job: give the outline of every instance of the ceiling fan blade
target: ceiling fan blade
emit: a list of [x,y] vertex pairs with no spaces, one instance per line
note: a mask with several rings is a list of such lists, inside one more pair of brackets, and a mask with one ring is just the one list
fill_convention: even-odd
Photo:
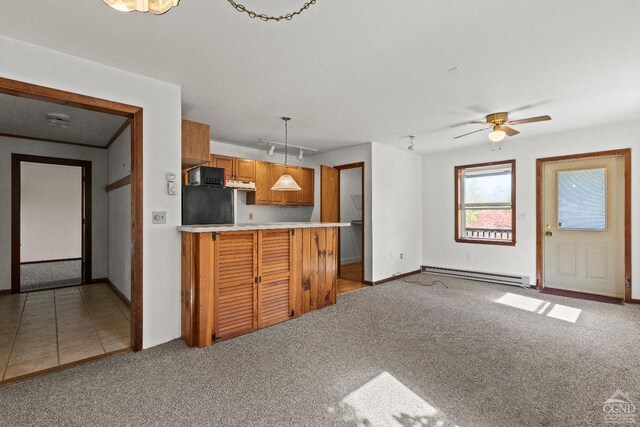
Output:
[[488,130],[486,129],[481,129],[474,131],[464,134],[455,137],[452,139],[456,139],[473,134],[484,131]]
[[520,133],[520,132],[510,127],[502,125],[502,126],[498,127],[505,132],[507,136],[512,137],[510,136],[514,136]]
[[529,123],[552,120],[551,119],[551,117],[547,115],[543,115],[545,116],[540,116],[523,119],[517,120],[512,120],[505,123],[505,124],[510,125],[516,125]]
[[475,120],[477,121],[472,121],[468,123],[475,124],[482,124],[487,125],[487,124],[486,120]]

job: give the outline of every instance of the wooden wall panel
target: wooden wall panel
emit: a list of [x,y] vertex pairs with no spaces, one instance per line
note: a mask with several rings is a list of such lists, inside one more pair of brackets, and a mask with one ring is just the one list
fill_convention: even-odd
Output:
[[193,331],[194,327],[193,322],[194,317],[193,308],[194,308],[196,275],[194,273],[193,238],[195,235],[191,233],[182,233],[181,276],[181,281],[182,285],[181,290],[181,334],[182,338],[189,347],[193,347]]
[[290,295],[290,305],[294,311],[294,317],[299,317],[303,314],[302,305],[303,281],[302,275],[303,267],[302,245],[303,243],[303,229],[295,229],[292,241],[292,263]]
[[311,312],[311,259],[312,229],[306,228],[303,229],[302,248],[302,260],[303,258],[301,275],[302,289],[301,293],[302,313]]
[[318,279],[318,284],[316,300],[316,304],[317,308],[321,308],[325,307],[327,289],[326,282],[326,255],[327,251],[326,246],[326,228],[317,228],[318,238],[318,271],[317,275]]

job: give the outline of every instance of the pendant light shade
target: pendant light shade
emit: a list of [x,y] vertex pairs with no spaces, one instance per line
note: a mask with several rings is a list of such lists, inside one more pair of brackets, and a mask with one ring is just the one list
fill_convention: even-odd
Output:
[[272,187],[271,190],[276,191],[300,191],[301,188],[296,182],[291,175],[285,172]]
[[272,186],[271,191],[300,191],[301,188],[294,179],[287,171],[288,149],[288,121],[292,119],[289,117],[283,117],[281,118],[285,123],[285,169],[284,173],[280,176],[276,183]]
[[119,11],[126,12],[136,11],[143,12],[150,12],[157,15],[164,14],[173,7],[178,6],[179,0],[102,0],[109,6]]

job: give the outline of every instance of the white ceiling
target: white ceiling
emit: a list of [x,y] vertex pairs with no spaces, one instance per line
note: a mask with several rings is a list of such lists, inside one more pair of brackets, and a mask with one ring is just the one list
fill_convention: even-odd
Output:
[[[36,100],[8,95],[0,94],[0,133],[26,137],[50,139],[66,142],[104,147],[121,127],[128,118],[119,116]],[[68,128],[54,127],[46,123],[46,115],[50,113],[61,113],[70,117],[70,124]]]
[[[554,121],[519,126],[523,137],[640,118],[640,2],[636,0],[507,0],[463,1],[319,0],[315,6],[290,22],[261,22],[234,11],[225,0],[182,0],[177,8],[162,16],[111,11],[101,0],[70,0],[53,2],[22,0],[3,7],[0,17],[0,34],[181,85],[184,117],[212,124],[212,138],[256,147],[260,138],[276,140],[284,138],[280,116],[291,115],[290,142],[324,150],[371,141],[403,148],[408,145],[407,135],[415,133],[418,152],[486,143],[486,136],[481,133],[453,142],[453,136],[476,129],[470,125],[452,126],[493,112],[521,108],[511,118],[550,114]],[[282,0],[275,2],[244,0],[244,5],[274,13],[288,11],[300,6],[305,0]],[[459,74],[446,71],[458,66]]]

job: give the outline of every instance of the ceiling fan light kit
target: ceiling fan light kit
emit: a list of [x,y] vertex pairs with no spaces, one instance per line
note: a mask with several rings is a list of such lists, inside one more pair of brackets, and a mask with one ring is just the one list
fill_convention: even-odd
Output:
[[[521,133],[510,126],[551,120],[550,116],[546,115],[517,120],[509,120],[508,112],[500,112],[498,113],[493,113],[486,116],[484,121],[473,121],[469,124],[480,124],[488,127],[454,137],[456,139],[469,135],[491,129],[491,131],[488,135],[489,140],[491,141],[493,150],[495,151],[495,143],[499,143],[507,136],[511,137]],[[502,149],[500,144],[498,149]]]
[[114,9],[123,12],[130,12],[134,11],[143,12],[149,12],[156,15],[160,15],[166,13],[173,7],[178,6],[180,0],[102,0],[108,5]]

